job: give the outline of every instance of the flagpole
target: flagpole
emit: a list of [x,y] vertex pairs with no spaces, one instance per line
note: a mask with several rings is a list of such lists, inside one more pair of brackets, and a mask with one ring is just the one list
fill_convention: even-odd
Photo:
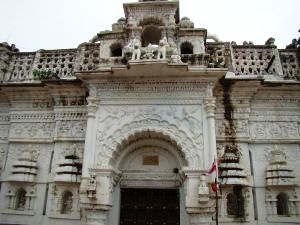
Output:
[[218,205],[218,188],[219,190],[218,183],[218,162],[217,155],[215,155],[216,173],[215,181],[217,189],[216,190],[216,197],[215,195],[216,199],[216,225],[220,224],[218,222],[218,210],[219,212]]
[[[215,195],[216,199],[216,225],[218,225],[218,187],[215,193],[217,194],[215,194],[216,196]],[[215,178],[216,185],[218,185],[217,180],[217,178]]]

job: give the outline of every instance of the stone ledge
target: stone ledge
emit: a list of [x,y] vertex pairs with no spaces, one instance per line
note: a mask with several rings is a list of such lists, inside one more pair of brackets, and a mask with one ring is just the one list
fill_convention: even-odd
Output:
[[5,210],[1,210],[0,213],[3,214],[8,214],[21,215],[34,216],[35,214],[36,213],[32,210],[28,211],[21,211],[10,209],[3,209]]

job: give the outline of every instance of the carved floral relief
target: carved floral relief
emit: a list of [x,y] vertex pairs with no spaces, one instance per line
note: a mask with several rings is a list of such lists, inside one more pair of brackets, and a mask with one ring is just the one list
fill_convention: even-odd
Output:
[[86,125],[86,121],[58,121],[56,125],[56,137],[79,138],[83,138],[85,137]]
[[10,138],[24,138],[28,139],[45,138],[51,138],[53,137],[54,123],[15,123],[11,125],[10,134]]
[[257,123],[252,123],[250,126],[250,133],[251,137],[258,139],[280,139],[284,138],[284,139],[288,138],[292,139],[297,138],[299,138],[299,135],[296,122],[278,122],[274,123],[266,122],[261,122]]
[[203,145],[201,106],[158,106],[153,105],[149,106],[114,106],[100,107],[100,111],[98,115],[98,125],[96,139],[98,148],[97,157],[97,163],[100,165],[107,165],[117,147],[122,141],[127,140],[129,136],[137,132],[148,130],[160,132],[170,137],[180,145],[189,163],[195,166],[201,166]]

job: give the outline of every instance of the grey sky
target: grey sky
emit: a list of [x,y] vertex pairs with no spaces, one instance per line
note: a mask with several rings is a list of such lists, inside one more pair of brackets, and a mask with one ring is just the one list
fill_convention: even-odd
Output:
[[[22,51],[35,51],[39,49],[74,48],[81,43],[90,40],[97,32],[104,30],[111,29],[111,24],[117,21],[120,17],[124,17],[122,2],[136,2],[139,0],[112,0],[108,1],[100,0],[0,0],[0,42],[4,41],[15,44]],[[300,0],[294,0],[195,0],[180,0],[180,17],[187,16],[194,22],[196,28],[206,28],[209,33],[215,34],[223,41],[235,41],[240,44],[245,40],[252,41],[256,44],[262,44],[271,36],[276,39],[275,43],[279,48],[283,48],[290,43],[293,38],[299,37],[300,21]]]

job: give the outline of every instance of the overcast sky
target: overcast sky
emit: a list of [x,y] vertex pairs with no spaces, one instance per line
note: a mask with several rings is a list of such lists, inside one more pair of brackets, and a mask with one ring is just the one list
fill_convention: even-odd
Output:
[[[122,4],[125,2],[138,2],[138,0],[112,0],[108,1],[102,0],[0,0],[0,42],[14,43],[22,51],[34,51],[41,49],[76,48],[80,43],[88,41],[97,33],[104,30],[111,29],[111,24],[117,21],[120,17],[124,17],[123,8]],[[209,33],[215,34],[223,41],[236,41],[239,45],[245,40],[254,42],[254,44],[263,44],[270,36],[275,38],[275,43],[279,48],[283,48],[290,43],[293,38],[299,37],[300,21],[300,0],[180,0],[180,17],[187,16],[192,20],[197,28],[206,28]]]

